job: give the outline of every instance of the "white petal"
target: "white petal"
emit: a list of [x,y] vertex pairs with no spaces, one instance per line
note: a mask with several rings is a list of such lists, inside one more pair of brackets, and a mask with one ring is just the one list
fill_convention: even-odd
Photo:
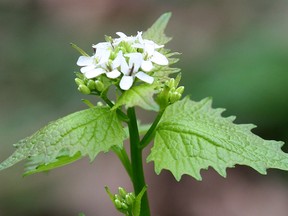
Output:
[[141,72],[138,72],[135,76],[141,80],[147,83],[152,84],[154,82],[154,78],[150,76],[145,73],[140,71]]
[[127,37],[126,34],[125,34],[122,32],[116,32],[117,35],[121,38],[126,38]]
[[90,65],[88,66],[83,67],[79,70],[83,73],[85,73],[94,69],[95,69],[95,66],[94,65]]
[[162,54],[156,51],[155,51],[151,59],[150,60],[155,63],[159,65],[168,65],[169,61],[168,63],[168,60],[165,55]]
[[98,64],[103,64],[108,62],[110,55],[111,51],[110,53],[110,50],[101,49],[97,49],[96,52],[95,56],[97,56],[99,60]]
[[93,57],[87,56],[80,56],[78,59],[76,64],[79,66],[86,66],[92,64],[93,64]]
[[113,61],[112,63],[112,67],[113,69],[119,67],[122,63],[122,61],[126,61],[123,55],[122,51],[119,51],[119,52],[116,57]]
[[100,49],[107,49],[111,47],[111,43],[109,42],[101,42],[97,44],[92,46],[93,48]]
[[152,41],[154,43],[154,47],[155,49],[162,48],[165,46],[163,45],[159,45]]
[[142,70],[145,70],[143,71],[148,72],[152,70],[153,69],[153,65],[151,61],[143,61],[141,65]]
[[89,79],[94,78],[106,72],[104,69],[100,68],[95,68],[97,69],[91,70],[85,73],[86,78],[87,78]]
[[121,71],[124,75],[128,75],[130,72],[129,66],[128,65],[126,61],[126,60],[122,61],[121,62]]
[[119,84],[119,85],[122,90],[126,90],[130,89],[133,83],[134,79],[134,77],[130,76],[123,76]]
[[132,47],[136,48],[140,48],[144,49],[144,45],[140,43],[136,43],[132,44]]
[[107,77],[113,79],[118,77],[122,74],[116,69],[110,72],[107,72],[106,75]]
[[143,43],[142,32],[139,32],[138,30],[136,38],[138,39],[141,44]]
[[141,66],[143,59],[143,57],[141,53],[131,53],[124,55],[129,57],[129,67],[131,70],[133,66],[133,72],[137,72]]
[[148,56],[150,56],[154,54],[155,48],[155,43],[152,41],[146,40],[145,42],[145,46],[144,51],[147,52]]

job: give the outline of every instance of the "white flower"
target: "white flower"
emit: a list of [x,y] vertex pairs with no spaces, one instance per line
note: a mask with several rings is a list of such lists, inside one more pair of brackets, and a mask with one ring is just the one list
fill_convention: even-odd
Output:
[[122,32],[116,32],[116,34],[121,38],[118,38],[114,39],[113,45],[119,45],[119,42],[120,44],[123,40],[124,41],[128,43],[132,43],[136,41],[135,40],[138,38],[134,36],[128,36]]
[[165,55],[164,55],[157,51],[155,50],[164,47],[164,45],[159,45],[154,42],[150,40],[144,39],[142,37],[142,32],[138,32],[137,38],[138,38],[139,43],[136,43],[132,45],[134,47],[143,49],[145,57],[147,54],[147,58],[142,62],[141,67],[144,71],[148,72],[152,70],[153,68],[153,63],[160,65],[167,65],[170,63],[169,62]]
[[80,56],[78,59],[77,64],[78,66],[82,66],[83,67],[79,70],[85,75],[85,77],[89,78],[93,78],[105,72],[102,68],[97,67],[97,64],[94,56],[91,57],[87,56]]
[[[130,53],[123,56],[122,51],[120,51],[115,59],[116,60],[117,58],[117,61],[115,61],[115,64],[120,66],[120,70],[123,74],[123,75],[120,81],[119,85],[122,90],[127,90],[131,88],[136,77],[143,81],[147,83],[152,84],[154,80],[154,78],[139,70],[143,60],[143,57],[141,53]],[[129,65],[126,61],[125,57],[129,58]]]
[[121,73],[113,70],[111,71],[108,70],[108,64],[111,52],[112,47],[111,43],[107,42],[103,42],[92,46],[92,47],[96,49],[96,50],[95,54],[91,57],[87,56],[80,56],[77,62],[78,67],[79,66],[83,66],[80,70],[85,76],[85,77],[89,79],[94,78],[100,75],[105,73],[107,77],[112,78],[116,78],[121,75]]
[[169,65],[168,59],[164,55],[156,50],[165,46],[163,45],[159,45],[151,40],[143,39],[142,36],[142,32],[138,32],[136,36],[128,36],[121,32],[116,32],[119,38],[113,39],[109,39],[108,42],[102,42],[92,46],[95,50],[95,54],[92,56],[80,56],[77,62],[77,65],[81,66],[80,71],[89,79],[97,77],[104,74],[109,78],[113,79],[121,77],[119,85],[122,90],[126,90],[131,89],[136,77],[144,82],[151,84],[154,82],[154,78],[146,73],[152,71],[155,64],[160,65]]

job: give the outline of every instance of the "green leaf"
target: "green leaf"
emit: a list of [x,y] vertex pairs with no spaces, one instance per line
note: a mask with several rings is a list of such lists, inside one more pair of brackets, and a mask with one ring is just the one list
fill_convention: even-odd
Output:
[[[167,12],[169,13],[165,13],[159,17],[156,21],[148,30],[143,33],[143,38],[151,40],[160,45],[164,45],[172,39],[171,37],[167,37],[164,32],[169,21],[171,17],[171,12]],[[157,78],[160,81],[164,81],[166,80],[162,80],[166,78],[171,74],[179,72],[181,70],[178,68],[173,68],[169,66],[173,65],[180,59],[173,57],[179,55],[179,54],[180,53],[176,52],[171,53],[169,49],[162,48],[157,51],[159,51],[168,58],[169,64],[168,66],[155,65],[153,71],[153,77]]]
[[155,87],[155,85],[146,84],[142,84],[142,85],[132,87],[132,88],[124,92],[118,99],[116,103],[112,109],[114,110],[123,105],[127,106],[125,107],[127,108],[131,107],[138,106],[142,107],[143,109],[150,110],[158,111],[159,110],[159,106],[158,105],[155,101],[153,97],[153,96],[156,92]]
[[231,117],[225,118],[220,115],[225,109],[213,109],[211,106],[211,99],[207,98],[199,102],[191,101],[188,97],[175,103],[166,109],[156,131],[154,146],[150,154],[146,160],[155,162],[155,173],[159,174],[163,168],[171,171],[178,181],[184,173],[192,176],[198,180],[201,180],[200,169],[206,169],[210,166],[214,168],[218,173],[224,177],[226,176],[226,168],[233,167],[237,164],[250,166],[262,174],[266,174],[266,168],[274,168],[288,170],[288,155],[281,150],[283,142],[269,140],[265,140],[254,134],[250,130],[256,126],[249,124],[238,125],[233,123],[235,117]]
[[172,15],[171,12],[167,12],[169,13],[165,13],[158,18],[155,22],[148,30],[143,33],[143,38],[151,40],[160,45],[163,45],[170,41],[172,38],[166,36],[164,32],[171,16]]
[[0,170],[5,169],[25,159],[29,159],[27,171],[25,174],[31,174],[40,171],[45,171],[70,163],[84,156],[88,155],[91,161],[92,161],[100,151],[107,152],[111,147],[116,145],[121,146],[124,139],[124,132],[121,123],[118,119],[115,111],[111,111],[108,107],[95,107],[89,109],[77,112],[52,122],[31,136],[22,140],[15,145],[17,149],[10,157],[0,164]]
[[81,158],[82,156],[80,152],[77,152],[75,155],[71,156],[58,156],[55,161],[47,164],[42,164],[43,158],[43,156],[38,156],[40,157],[35,156],[32,158],[28,158],[29,161],[26,163],[24,176],[25,176],[41,172],[49,171],[56,168],[69,164]]
[[141,201],[143,196],[147,189],[147,186],[144,186],[143,188],[137,196],[136,195],[135,201],[133,205],[132,210],[133,216],[138,216],[140,215],[141,207]]

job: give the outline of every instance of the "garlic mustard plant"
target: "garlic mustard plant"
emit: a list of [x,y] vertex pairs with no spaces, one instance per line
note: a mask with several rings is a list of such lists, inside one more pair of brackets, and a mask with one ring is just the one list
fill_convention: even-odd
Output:
[[[76,63],[79,67],[75,79],[79,92],[91,96],[91,101],[83,100],[90,107],[66,116],[50,123],[32,135],[16,143],[16,151],[0,164],[1,171],[23,160],[28,160],[24,175],[28,175],[53,169],[73,162],[83,157],[88,156],[92,162],[100,152],[114,151],[127,172],[135,191],[128,192],[122,187],[118,187],[118,193],[113,194],[107,186],[105,188],[109,197],[117,210],[121,213],[128,216],[150,216],[150,211],[147,193],[149,189],[145,182],[142,160],[142,151],[150,145],[151,151],[146,159],[147,163],[153,160],[156,174],[160,174],[161,170],[165,169],[171,172],[178,182],[185,173],[197,180],[202,180],[200,171],[209,167],[214,168],[221,176],[226,177],[226,169],[233,167],[237,164],[250,166],[260,173],[265,175],[268,168],[274,168],[288,170],[288,155],[281,150],[283,142],[263,139],[250,132],[254,125],[249,124],[239,125],[233,123],[235,116],[226,118],[221,116],[224,109],[213,109],[210,97],[197,102],[192,100],[187,96],[183,98],[184,86],[180,85],[181,78],[180,69],[172,67],[177,61],[178,53],[166,49],[166,44],[171,38],[167,37],[164,32],[171,15],[165,12],[146,32],[139,32],[134,36],[128,36],[121,32],[116,32],[117,37],[106,36],[105,41],[92,45],[93,53],[89,55],[75,44],[71,45],[81,54]],[[136,105],[146,110],[154,111],[158,114],[150,125],[143,125],[138,121],[135,110]],[[128,138],[130,145],[130,156],[126,151],[122,143]]]

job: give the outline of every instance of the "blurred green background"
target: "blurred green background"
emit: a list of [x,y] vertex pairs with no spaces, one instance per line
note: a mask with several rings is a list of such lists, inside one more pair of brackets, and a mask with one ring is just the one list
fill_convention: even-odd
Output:
[[[74,71],[79,69],[75,63],[79,54],[70,47],[69,42],[75,43],[87,51],[91,50],[91,44],[103,41],[105,35],[115,36],[115,32],[122,31],[130,35],[146,29],[164,12],[171,11],[173,15],[166,33],[174,38],[166,47],[182,53],[181,61],[176,65],[182,69],[182,83],[186,88],[185,93],[196,101],[211,95],[214,100],[214,107],[223,107],[228,108],[224,115],[237,115],[236,123],[255,123],[258,127],[253,131],[264,138],[288,141],[288,1],[284,0],[241,0],[205,0],[150,0],[146,1],[88,0],[79,1],[75,0],[0,0],[0,7],[0,135],[0,160],[3,160],[13,152],[12,144],[29,135],[50,121],[86,107],[79,101],[83,96],[78,93],[74,80]],[[181,215],[205,216],[268,215],[286,216],[288,211],[288,175],[280,171],[270,171],[268,176],[261,176],[253,170],[243,167],[228,171],[228,178],[224,179],[211,170],[203,172],[204,182],[198,182],[186,176],[178,184],[171,175],[165,171],[157,178],[153,171],[153,164],[147,164],[146,168],[152,211],[152,215],[174,216]],[[123,169],[113,154],[101,154],[92,165],[85,159],[47,174],[39,174],[22,178],[23,163],[0,173],[0,216],[17,216],[76,215],[83,210],[88,216],[96,215],[105,216],[117,215],[103,187],[107,184],[114,191],[119,185],[132,189]]]

